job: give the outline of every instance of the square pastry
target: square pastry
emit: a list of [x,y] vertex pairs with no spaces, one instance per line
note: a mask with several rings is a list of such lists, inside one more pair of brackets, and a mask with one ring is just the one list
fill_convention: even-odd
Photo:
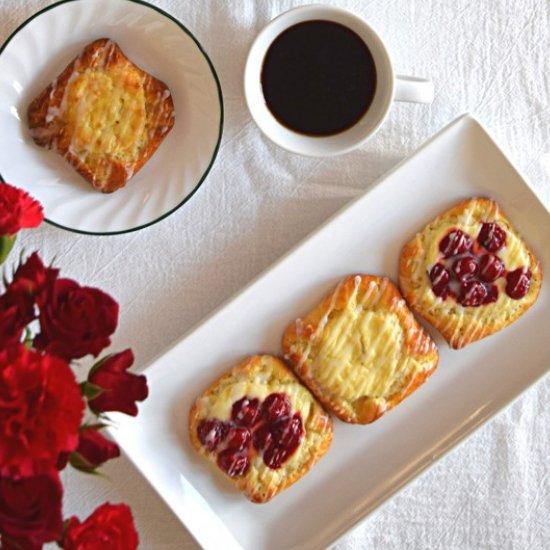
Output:
[[245,359],[211,385],[194,403],[189,416],[189,433],[192,444],[200,454],[217,465],[218,469],[250,500],[257,503],[266,502],[305,475],[314,464],[324,455],[331,445],[333,432],[331,419],[314,397],[282,360],[270,355],[257,355]]
[[365,424],[374,421],[409,395],[432,374],[438,364],[438,351],[433,341],[413,316],[395,285],[387,278],[368,275],[354,275],[346,278],[310,312],[290,325],[283,336],[283,352],[298,375],[328,409],[345,422]]
[[461,202],[439,216],[425,227],[403,248],[400,260],[400,284],[402,292],[410,307],[433,325],[453,348],[458,349],[505,328],[526,312],[536,302],[542,283],[542,269],[536,257],[506,217],[496,202],[485,198],[470,198]]
[[128,181],[152,156],[173,126],[174,122],[174,106],[168,86],[133,64],[124,54],[116,43],[108,39],[99,39],[88,45],[30,104],[27,115],[30,134],[36,144],[60,154],[95,188],[106,193],[112,192],[125,185]]

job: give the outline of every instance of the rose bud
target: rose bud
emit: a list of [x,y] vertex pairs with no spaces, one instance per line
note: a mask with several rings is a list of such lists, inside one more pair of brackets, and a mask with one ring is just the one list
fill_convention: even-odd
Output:
[[50,293],[54,282],[59,274],[59,269],[48,268],[43,263],[37,252],[34,252],[23,264],[18,267],[14,275],[13,281],[8,285],[8,290],[15,290],[23,292],[35,299],[39,306],[43,305],[47,297]]
[[6,348],[8,345],[20,343],[24,329],[29,323],[35,319],[35,308],[33,298],[25,292],[16,290],[9,289],[0,296],[0,348]]
[[86,550],[97,547],[92,544],[101,540],[101,549],[132,550],[137,549],[139,541],[137,532],[134,525],[130,508],[124,504],[113,505],[108,502],[99,507],[82,523],[75,517],[71,517],[68,521],[62,543],[64,550]]
[[90,287],[81,287],[77,282],[62,278],[55,281],[45,303],[41,308],[39,317],[40,331],[34,340],[34,344],[37,348],[68,360],[77,359],[89,354],[96,356],[106,347],[110,344],[110,337],[115,331],[118,321],[118,304],[108,295],[99,289]]
[[49,472],[31,477],[16,479],[5,477],[0,477],[0,531],[8,540],[13,539],[12,546],[16,548],[15,543],[26,544],[23,548],[40,548],[43,543],[58,540],[61,536],[63,527],[62,514],[62,487],[58,474],[54,469]]
[[71,457],[71,464],[79,470],[90,472],[108,460],[120,456],[120,450],[117,444],[104,437],[98,430],[103,426],[85,426],[80,432],[78,447]]
[[127,371],[133,363],[134,357],[131,348],[122,352],[109,356],[91,369],[88,381],[102,390],[97,396],[89,399],[89,407],[96,413],[112,411],[119,411],[135,417],[138,412],[136,401],[142,401],[148,396],[148,387],[145,375],[136,375]]

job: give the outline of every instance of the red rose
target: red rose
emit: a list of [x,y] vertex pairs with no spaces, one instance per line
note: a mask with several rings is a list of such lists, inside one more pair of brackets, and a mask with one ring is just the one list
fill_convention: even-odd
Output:
[[80,388],[69,365],[63,360],[27,349],[20,343],[0,351],[0,476],[9,477],[21,477],[35,475],[55,466],[61,452],[72,452],[78,444],[78,433],[84,408],[84,402],[81,395]]
[[44,304],[46,298],[50,293],[54,282],[58,275],[60,269],[46,268],[36,251],[28,257],[24,264],[20,265],[15,272],[13,280],[8,286],[8,290],[14,290],[21,291],[35,298],[39,306]]
[[17,268],[12,282],[8,285],[5,293],[0,296],[0,347],[5,347],[10,344],[20,341],[23,330],[35,317],[35,302],[39,305],[44,304],[44,299],[56,278],[59,270],[45,267],[36,251],[21,265]]
[[40,548],[42,543],[59,539],[63,531],[62,508],[62,487],[58,474],[54,469],[46,473],[16,480],[0,476],[0,531],[8,541],[13,538],[12,547],[17,548],[16,542],[20,544],[24,550],[36,547]]
[[103,390],[97,397],[89,400],[89,405],[92,410],[97,413],[111,411],[119,411],[136,417],[138,411],[135,401],[142,401],[148,396],[148,390],[146,377],[142,375],[136,375],[126,371],[132,365],[134,358],[131,348],[124,351],[110,356],[91,370],[88,381]]
[[30,228],[38,226],[43,220],[43,213],[41,204],[30,196],[27,192],[4,182],[0,182],[0,235],[13,235],[23,228]]
[[99,507],[82,523],[75,517],[70,518],[63,540],[63,549],[68,550],[136,550],[139,541],[130,508],[124,504],[114,505],[106,503]]
[[35,317],[34,299],[25,292],[9,289],[0,296],[0,348],[4,348],[12,344],[19,343],[24,329]]
[[79,442],[76,451],[76,457],[71,458],[71,463],[76,467],[82,470],[91,471],[108,460],[120,456],[120,451],[118,445],[105,437],[100,433],[97,426],[87,426],[80,431],[79,438]]
[[118,318],[118,304],[107,294],[96,288],[82,287],[73,280],[61,278],[54,281],[52,290],[40,312],[40,333],[34,338],[34,345],[38,348],[68,360],[77,359],[89,354],[96,356],[106,347],[110,344],[110,337],[116,329]]

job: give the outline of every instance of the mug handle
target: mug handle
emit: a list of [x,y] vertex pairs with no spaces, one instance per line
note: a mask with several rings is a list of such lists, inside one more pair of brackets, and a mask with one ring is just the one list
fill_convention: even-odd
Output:
[[395,80],[395,100],[399,101],[421,103],[431,103],[434,98],[434,85],[432,81],[422,78],[414,77],[410,76],[396,75]]

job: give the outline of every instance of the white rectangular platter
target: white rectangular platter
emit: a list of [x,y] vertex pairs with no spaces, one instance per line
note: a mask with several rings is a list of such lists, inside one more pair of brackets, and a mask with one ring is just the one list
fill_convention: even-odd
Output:
[[436,332],[430,329],[440,349],[440,364],[434,375],[408,399],[372,425],[358,426],[335,421],[335,437],[330,451],[305,477],[265,506],[249,503],[191,448],[187,433],[188,413],[193,400],[217,377],[247,355],[261,352],[280,354],[280,338],[286,326],[317,303],[343,276],[354,273],[386,274],[396,281],[400,248],[431,219],[464,197],[486,196],[496,199],[538,256],[544,268],[550,266],[550,214],[479,123],[467,115],[457,119],[287,255],[151,365],[146,371],[151,393],[136,419],[117,416],[113,435],[131,459],[203,547],[259,549],[321,548],[330,544],[546,373],[550,367],[550,293],[546,280],[537,303],[524,317],[503,331],[460,351],[450,350]]

